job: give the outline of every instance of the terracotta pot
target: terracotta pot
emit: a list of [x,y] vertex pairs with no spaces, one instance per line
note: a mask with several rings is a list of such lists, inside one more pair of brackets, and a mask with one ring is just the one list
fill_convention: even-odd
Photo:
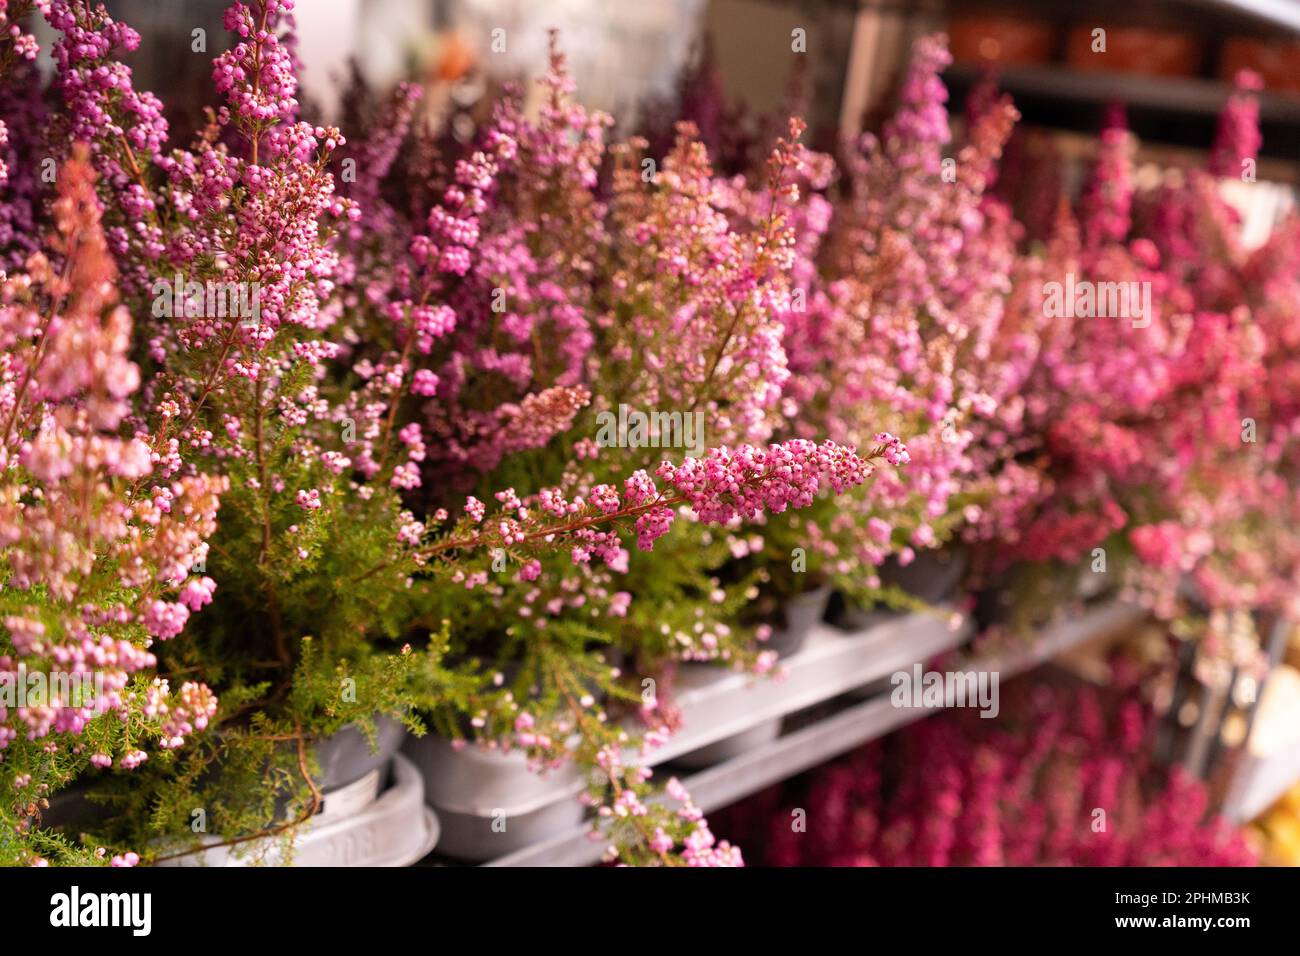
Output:
[[[1199,70],[1203,52],[1200,40],[1190,34],[1141,26],[1119,26],[1101,23],[1078,24],[1070,30],[1067,42],[1067,63],[1076,70],[1087,72],[1126,72],[1157,76],[1191,76]],[[1106,52],[1093,52],[1093,29],[1106,29]]]
[[1035,21],[1008,13],[954,17],[949,26],[950,50],[956,63],[992,64],[1002,66],[1023,66],[1044,64],[1050,60],[1055,44],[1055,29],[1052,24]]
[[1300,93],[1300,41],[1266,40],[1242,37],[1231,37],[1224,41],[1221,53],[1219,75],[1225,82],[1232,83],[1238,71],[1245,69],[1253,70],[1262,77],[1266,89],[1274,91]]

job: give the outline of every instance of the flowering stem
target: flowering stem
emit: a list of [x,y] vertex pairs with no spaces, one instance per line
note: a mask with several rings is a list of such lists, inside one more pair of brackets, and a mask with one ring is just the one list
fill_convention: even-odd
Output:
[[[552,674],[561,693],[578,726],[584,741],[595,741],[603,728],[591,726],[592,722],[573,694],[572,690],[565,681],[565,676],[557,666],[552,665]],[[652,849],[664,865],[672,865],[673,860],[666,852],[653,849],[654,834],[649,829],[646,823],[633,813],[628,818],[640,833],[647,847]],[[611,769],[606,773],[617,802],[625,790],[619,782],[617,773]]]
[[77,255],[77,237],[75,233],[68,237],[69,244],[59,285],[58,299],[52,303],[47,313],[43,316],[35,355],[14,398],[14,405],[5,429],[2,445],[7,448],[11,433],[21,411],[23,398],[30,384],[35,378],[43,363],[49,338],[49,329],[55,315],[59,313],[66,301],[66,292],[70,280],[72,267]]

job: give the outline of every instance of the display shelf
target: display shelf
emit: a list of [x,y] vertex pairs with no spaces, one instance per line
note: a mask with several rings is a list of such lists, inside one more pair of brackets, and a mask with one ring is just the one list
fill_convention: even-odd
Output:
[[[1169,78],[1119,72],[1078,72],[1063,66],[1005,67],[998,72],[999,86],[1013,95],[1088,103],[1124,102],[1128,105],[1175,112],[1213,116],[1221,110],[1231,91],[1230,86],[1219,81],[1188,78]],[[1300,98],[1265,92],[1259,94],[1261,119],[1266,122],[1300,124]],[[964,85],[974,83],[981,74],[980,67],[959,65],[949,69],[944,77]]]
[[[896,707],[886,692],[864,702],[853,704],[776,740],[682,779],[695,802],[707,813],[889,733],[934,711],[926,708]],[[1138,607],[1110,601],[1048,628],[1029,646],[981,658],[970,658],[969,666],[998,672],[1001,681],[1033,668],[1065,650],[1108,635],[1138,622],[1145,615]],[[589,825],[585,825],[485,864],[489,866],[580,866],[594,863],[600,859],[604,843],[592,838]],[[889,670],[923,661],[932,654],[915,653]]]
[[892,674],[900,668],[963,645],[973,634],[968,620],[945,613],[883,614],[856,632],[846,632],[823,623],[814,628],[799,651],[779,664],[783,673],[770,679],[732,671],[721,680],[675,693],[672,698],[682,714],[683,726],[667,743],[653,751],[644,762],[655,766],[745,731],[770,720],[810,707]]
[[1199,6],[1205,6],[1222,9],[1230,13],[1243,15],[1261,22],[1266,25],[1300,33],[1300,5],[1293,0],[1200,0]]

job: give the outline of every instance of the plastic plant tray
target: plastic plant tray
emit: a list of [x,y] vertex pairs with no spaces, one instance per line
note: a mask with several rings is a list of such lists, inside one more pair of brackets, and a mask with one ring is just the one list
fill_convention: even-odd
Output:
[[[410,762],[399,754],[393,758],[392,783],[373,802],[353,815],[330,822],[310,821],[302,826],[294,840],[291,862],[293,866],[401,867],[410,865],[432,851],[440,835],[439,822],[434,812],[426,806],[420,774]],[[272,837],[258,847],[213,847],[167,861],[162,865],[183,866],[215,866],[282,865],[283,851]]]

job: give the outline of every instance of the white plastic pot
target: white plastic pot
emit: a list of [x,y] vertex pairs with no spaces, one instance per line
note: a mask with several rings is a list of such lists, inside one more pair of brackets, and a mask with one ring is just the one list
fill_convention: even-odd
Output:
[[[694,694],[690,692],[728,681],[743,680],[743,676],[726,668],[704,663],[684,663],[678,670],[675,688],[683,723],[686,728],[719,726],[738,718],[737,710],[744,710],[746,703],[744,694]],[[776,739],[780,734],[782,718],[778,716],[764,720],[742,731],[695,750],[672,758],[672,763],[690,769],[703,768],[726,760]]]
[[584,786],[579,768],[570,764],[541,773],[531,770],[523,751],[500,752],[468,745],[458,750],[446,739],[431,734],[422,738],[409,738],[402,749],[422,775],[427,802],[437,811],[443,829],[438,851],[459,859],[478,862],[493,859],[578,826],[586,813],[577,798]]
[[388,775],[386,767],[373,770],[360,779],[345,786],[322,793],[322,803],[313,821],[319,823],[332,823],[355,815],[363,811],[377,800]]
[[[293,840],[290,863],[295,866],[341,867],[408,866],[430,853],[438,841],[440,828],[437,816],[425,805],[421,775],[409,761],[399,755],[393,757],[391,781],[386,789],[363,809],[341,807],[331,811],[329,795],[321,814],[301,826]],[[211,866],[286,865],[283,844],[274,837],[243,846],[214,846],[161,863],[165,866]],[[360,800],[368,779],[355,783],[351,799]],[[207,843],[221,843],[220,837],[210,837]],[[337,792],[333,795],[336,799],[350,796]]]
[[441,809],[436,810],[443,827],[438,849],[439,853],[460,860],[479,863],[492,860],[572,830],[582,824],[586,809],[573,797],[564,795],[531,811],[510,816],[504,812],[490,817]]

